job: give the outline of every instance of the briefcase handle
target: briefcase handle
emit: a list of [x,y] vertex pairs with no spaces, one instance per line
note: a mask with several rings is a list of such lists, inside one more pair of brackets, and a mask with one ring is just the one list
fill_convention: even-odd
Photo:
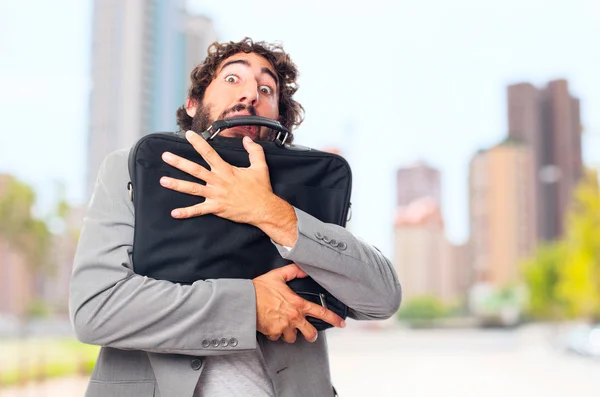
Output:
[[[235,117],[218,120],[212,123],[207,130],[200,134],[207,140],[211,140],[223,130],[237,126],[263,126],[278,131],[275,141],[280,146],[284,145],[290,133],[291,132],[279,122],[275,120],[259,116],[243,116],[239,117]],[[283,139],[281,136],[283,133]]]

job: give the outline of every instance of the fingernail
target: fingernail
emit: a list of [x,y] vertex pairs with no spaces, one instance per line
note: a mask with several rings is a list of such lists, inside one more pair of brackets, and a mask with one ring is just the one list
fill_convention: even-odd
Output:
[[164,154],[163,152],[162,158],[166,161],[171,161],[173,157],[170,153],[166,152]]
[[186,138],[188,138],[193,137],[191,136],[195,133],[191,130],[187,130],[186,133]]
[[174,217],[178,217],[180,216],[180,212],[177,210],[173,210],[171,214]]
[[243,140],[248,143],[253,142],[251,138],[247,136],[245,136],[244,135]]
[[318,333],[317,333],[314,338],[313,341],[314,343],[318,338]]
[[341,328],[345,328],[346,327],[346,323],[343,319],[340,324]]
[[164,177],[163,176],[160,180],[160,184],[164,186],[168,186],[169,185],[169,181],[168,178]]

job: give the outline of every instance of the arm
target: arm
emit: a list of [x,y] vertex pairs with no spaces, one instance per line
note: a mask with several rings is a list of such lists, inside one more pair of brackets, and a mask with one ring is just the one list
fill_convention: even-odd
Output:
[[[173,210],[173,217],[184,218],[204,215],[210,213],[237,222],[247,223],[258,227],[276,243],[282,257],[293,261],[325,288],[352,309],[351,316],[360,319],[381,319],[390,317],[397,311],[401,300],[401,289],[391,262],[375,248],[359,240],[342,227],[321,222],[315,218],[293,207],[273,193],[270,183],[268,169],[262,147],[244,137],[244,146],[249,153],[250,167],[246,168],[233,167],[222,160],[205,140],[193,133],[188,133],[187,138],[211,167],[210,171],[196,164],[168,153],[163,157],[167,163],[206,182],[206,187],[196,183],[164,178],[161,182],[164,186],[181,192],[206,197],[205,202],[190,207]],[[328,243],[329,238],[344,243],[345,249]],[[294,246],[290,252],[281,246]],[[323,237],[318,239],[318,233]]]
[[[132,349],[163,353],[174,353],[194,355],[217,355],[229,352],[256,349],[256,309],[254,288],[251,280],[238,280],[226,279],[199,281],[191,285],[183,285],[153,279],[135,274],[132,267],[131,258],[134,228],[133,204],[129,199],[126,187],[129,180],[127,169],[127,151],[120,151],[109,155],[102,165],[81,234],[74,262],[70,295],[70,314],[76,335],[82,342],[125,349]],[[234,338],[238,340],[237,347],[217,348],[204,348],[202,342],[209,339]]]
[[[357,319],[386,319],[395,314],[401,303],[401,287],[392,264],[379,250],[354,236],[344,228],[337,225],[325,223],[279,199],[279,204],[271,204],[272,208],[281,208],[281,210],[273,213],[276,217],[262,223],[258,226],[271,237],[281,255],[297,264],[311,277],[350,308],[350,317]],[[291,250],[284,246],[292,246]],[[286,205],[289,209],[285,210]]]

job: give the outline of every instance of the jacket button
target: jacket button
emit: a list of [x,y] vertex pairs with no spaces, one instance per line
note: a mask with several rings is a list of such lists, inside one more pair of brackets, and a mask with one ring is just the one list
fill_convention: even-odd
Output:
[[211,346],[216,348],[220,346],[220,341],[217,339],[213,339],[211,342]]
[[202,341],[202,346],[203,348],[207,348],[210,347],[210,343],[209,341],[205,339],[205,340]]
[[193,359],[191,362],[191,368],[196,371],[200,369],[202,366],[202,361],[199,359]]
[[238,340],[235,338],[231,338],[229,341],[229,345],[232,347],[236,347],[238,344]]
[[315,237],[319,240],[323,239],[323,237],[322,233],[318,232],[316,232],[315,235]]
[[323,236],[323,241],[326,243],[330,243],[331,239],[327,236]]
[[339,242],[337,246],[338,249],[342,251],[346,249],[347,248],[347,244],[343,242]]
[[329,244],[334,247],[337,247],[338,245],[338,244],[337,240],[333,239],[332,238]]
[[220,345],[223,347],[227,347],[229,344],[229,340],[225,338],[222,338],[220,341]]

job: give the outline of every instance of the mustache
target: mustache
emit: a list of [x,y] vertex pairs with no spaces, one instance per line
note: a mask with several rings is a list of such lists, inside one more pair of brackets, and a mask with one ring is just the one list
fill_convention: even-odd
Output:
[[248,105],[242,104],[240,103],[226,110],[221,114],[219,118],[222,119],[226,118],[227,115],[233,113],[240,112],[245,110],[252,116],[256,116],[257,112],[256,108],[252,105],[246,106]]

